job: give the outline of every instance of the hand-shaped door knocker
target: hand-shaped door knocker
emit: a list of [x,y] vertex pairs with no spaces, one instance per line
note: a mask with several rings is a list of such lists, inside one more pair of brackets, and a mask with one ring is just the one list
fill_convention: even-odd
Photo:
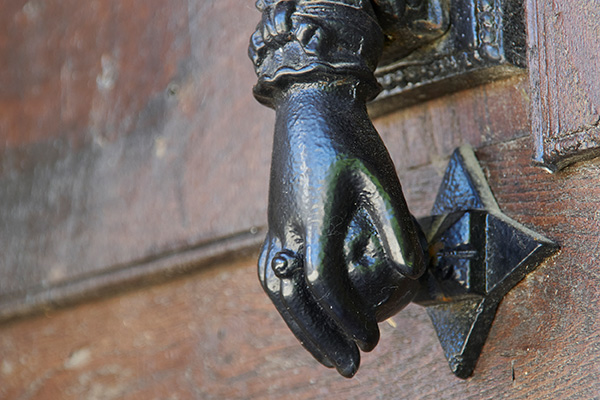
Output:
[[[268,232],[259,260],[259,277],[263,287],[289,327],[302,344],[322,364],[335,368],[342,376],[351,377],[356,373],[360,360],[359,350],[371,351],[379,341],[378,323],[395,314],[410,302],[426,287],[420,301],[424,304],[433,304],[447,288],[435,272],[426,273],[428,240],[441,241],[443,235],[426,237],[408,210],[392,160],[367,114],[366,103],[378,94],[379,86],[373,74],[384,47],[384,32],[381,21],[386,15],[412,35],[406,46],[415,45],[418,32],[408,29],[402,19],[405,10],[429,7],[435,1],[391,1],[347,0],[259,0],[257,6],[264,15],[251,39],[249,52],[259,78],[253,93],[260,102],[276,110],[276,118],[269,193]],[[463,210],[445,219],[456,222],[466,214]],[[446,209],[448,215],[457,209]],[[478,295],[471,293],[469,299]]]

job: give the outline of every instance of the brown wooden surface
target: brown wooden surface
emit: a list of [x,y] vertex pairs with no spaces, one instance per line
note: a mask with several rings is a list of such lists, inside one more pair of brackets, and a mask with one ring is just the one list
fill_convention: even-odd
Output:
[[24,1],[14,0],[0,5],[0,204],[0,315],[16,312],[12,304],[38,306],[41,299],[60,299],[67,285],[82,281],[93,282],[96,278],[172,254],[238,236],[265,220],[273,113],[252,99],[251,88],[255,79],[252,66],[246,55],[248,39],[259,15],[251,3],[239,8],[239,0],[160,1],[150,0],[92,2],[75,0]]
[[493,144],[528,136],[530,128],[528,109],[529,100],[526,76],[522,75],[507,80],[496,82],[460,92],[401,110],[391,115],[375,120],[374,124],[384,140],[397,168],[406,198],[412,213],[419,217],[429,215],[449,158],[454,149],[464,144],[470,144],[475,147]]
[[[42,2],[22,0],[3,4],[0,22],[0,204],[0,321],[58,304],[74,302],[124,284],[133,285],[151,275],[155,278],[206,265],[206,255],[234,253],[239,249],[259,245],[265,223],[273,112],[259,105],[250,95],[255,79],[246,51],[248,38],[260,16],[251,3],[241,8],[238,1],[116,1],[90,2],[53,0]],[[528,134],[526,79],[522,75],[412,107],[376,122],[390,148],[415,215],[427,215],[433,201],[428,188],[438,188],[451,149],[466,142],[478,146]]]
[[[255,79],[244,48],[259,16],[251,4],[240,6],[239,0],[141,1],[10,1],[0,5],[0,305],[0,399],[244,399],[248,398],[439,399],[592,399],[600,393],[599,259],[600,255],[600,158],[576,164],[553,175],[533,166],[528,81],[525,75],[464,91],[399,111],[375,122],[395,161],[411,210],[419,217],[429,212],[451,151],[460,144],[473,143],[500,207],[514,219],[558,242],[563,250],[513,289],[502,303],[473,378],[463,382],[451,375],[425,311],[414,305],[383,325],[381,345],[365,356],[358,376],[349,381],[318,365],[297,343],[261,290],[256,277],[253,254],[263,236],[273,114],[252,99],[250,89]],[[565,16],[573,15],[559,3],[538,4],[548,16],[552,5]],[[41,308],[46,314],[13,320]],[[586,118],[578,117],[561,126],[574,127]],[[544,115],[534,107],[531,119],[539,122]],[[566,42],[562,49],[581,49],[576,42]],[[571,57],[575,69],[588,61]],[[56,312],[52,307],[80,303]],[[98,295],[105,299],[82,302]]]
[[532,103],[532,128],[535,139],[535,160],[552,169],[560,168],[573,162],[600,154],[600,84],[598,78],[600,74],[600,20],[598,12],[600,5],[599,0],[527,0],[529,62]]
[[450,373],[425,310],[413,305],[383,325],[381,342],[374,352],[364,355],[361,369],[353,380],[347,380],[317,364],[298,344],[258,286],[253,260],[211,270],[179,280],[32,319],[10,323],[0,327],[1,395],[13,399],[77,398],[132,399],[170,398],[227,399],[318,399],[327,397],[350,399],[595,399],[600,392],[600,322],[598,317],[600,273],[597,261],[600,256],[600,215],[596,206],[600,193],[600,159],[575,165],[555,175],[530,165],[531,151],[526,138],[483,146],[477,153],[501,208],[510,216],[560,243],[562,251],[537,269],[507,295],[501,305],[473,377],[463,382]]

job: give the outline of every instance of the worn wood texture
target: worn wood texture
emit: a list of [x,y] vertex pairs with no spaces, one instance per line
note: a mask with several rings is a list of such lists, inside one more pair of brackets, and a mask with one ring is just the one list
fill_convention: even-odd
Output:
[[396,166],[411,212],[419,217],[429,215],[440,183],[444,174],[449,157],[456,148],[464,144],[470,144],[475,147],[493,144],[528,136],[530,128],[528,109],[529,100],[526,77],[522,75],[516,77],[463,91],[402,110],[374,121],[375,126],[383,138]]
[[573,162],[600,154],[600,84],[598,78],[600,72],[600,2],[596,0],[528,0],[527,5],[529,61],[532,102],[532,129],[535,140],[535,160],[553,170],[558,169]]
[[72,283],[81,283],[78,296],[86,294],[109,275],[202,246],[243,235],[265,220],[273,113],[255,102],[250,91],[255,78],[251,64],[246,55],[248,39],[259,15],[251,3],[239,8],[239,0],[157,1],[13,0],[0,5],[0,237],[0,316],[23,312],[72,294]]
[[[473,143],[501,208],[513,218],[559,242],[562,251],[519,284],[503,301],[473,378],[462,382],[451,375],[424,310],[414,305],[383,326],[382,344],[365,357],[357,377],[348,381],[319,366],[297,343],[259,287],[249,252],[255,250],[263,235],[273,114],[253,101],[249,89],[255,79],[244,51],[258,15],[251,4],[241,7],[238,0],[96,2],[13,0],[0,6],[0,318],[0,399],[294,398],[529,399],[589,399],[600,393],[599,244],[600,160],[575,164],[552,176],[531,165],[528,77],[522,76],[471,89],[397,112],[375,121],[397,166],[411,210],[418,216],[428,214],[451,151],[460,144]],[[57,311],[51,309],[112,292],[112,296]],[[6,323],[8,319],[42,309],[47,314]],[[184,273],[184,278],[152,286],[145,286]],[[573,58],[574,69],[589,61]],[[566,49],[581,49],[577,43],[568,42]],[[245,260],[235,265],[230,260],[241,257]],[[126,286],[131,291],[113,294]]]
[[600,256],[600,215],[596,207],[600,192],[600,159],[575,165],[554,175],[530,165],[531,153],[527,138],[483,146],[477,153],[501,208],[511,217],[557,241],[563,249],[514,288],[502,302],[473,377],[465,381],[455,378],[450,372],[424,309],[413,305],[381,326],[383,331],[380,345],[371,353],[364,355],[360,372],[350,381],[318,365],[298,344],[258,286],[253,261],[217,268],[166,284],[26,320],[0,326],[0,397],[20,399],[70,398],[137,399],[168,398],[235,399],[318,399],[322,398],[367,399],[405,398],[410,399],[595,399],[600,391],[600,294],[600,270],[596,261]]
[[[116,0],[92,2],[50,0],[45,2],[17,0],[3,4],[0,20],[0,203],[0,321],[56,305],[70,303],[125,285],[136,285],[150,276],[154,279],[206,265],[216,252],[231,253],[260,244],[265,223],[268,178],[274,113],[252,99],[251,88],[256,78],[246,52],[248,38],[260,16],[251,2],[242,8],[236,0],[144,1],[121,2]],[[438,188],[448,156],[454,147],[467,142],[478,146],[528,134],[526,79],[522,76],[490,84],[407,109],[376,122],[391,150],[414,214],[426,215],[434,199],[423,187]]]

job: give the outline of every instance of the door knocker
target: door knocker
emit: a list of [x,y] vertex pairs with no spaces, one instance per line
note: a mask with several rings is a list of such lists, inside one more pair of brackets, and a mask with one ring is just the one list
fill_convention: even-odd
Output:
[[427,307],[453,372],[464,379],[472,373],[499,303],[504,294],[557,248],[553,243],[501,214],[471,149],[461,148],[454,153],[430,217],[417,222],[408,210],[392,160],[370,120],[366,104],[382,90],[374,73],[379,61],[405,57],[440,40],[452,29],[452,13],[446,0],[258,0],[257,5],[263,17],[252,37],[249,52],[259,78],[253,94],[262,103],[276,110],[276,117],[269,193],[268,232],[258,263],[259,278],[266,292],[300,343],[321,363],[350,378],[356,373],[360,362],[360,351],[371,351],[379,341],[378,324],[414,301]]

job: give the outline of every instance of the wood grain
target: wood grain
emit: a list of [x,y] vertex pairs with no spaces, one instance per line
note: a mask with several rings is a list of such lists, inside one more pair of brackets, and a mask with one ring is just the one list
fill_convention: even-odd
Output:
[[231,399],[319,399],[323,398],[368,399],[408,398],[413,399],[597,399],[600,382],[600,322],[598,317],[600,273],[598,266],[600,222],[596,204],[600,193],[600,158],[573,166],[558,174],[549,174],[530,165],[530,151],[527,138],[481,147],[478,154],[501,208],[512,217],[560,243],[562,251],[523,280],[503,300],[473,377],[465,381],[451,375],[424,308],[412,305],[392,319],[397,328],[383,322],[381,344],[371,353],[365,354],[357,377],[349,381],[318,365],[298,344],[258,285],[253,260],[230,264],[174,281],[30,319],[13,322],[0,327],[0,397],[10,399],[149,399],[168,398]]
[[585,0],[552,1],[528,0],[526,4],[528,24],[528,52],[530,81],[532,98],[532,129],[535,140],[535,161],[555,171],[575,161],[597,156],[600,152],[600,85],[597,80],[600,75],[600,26],[598,10],[600,2]]
[[[256,79],[245,51],[249,37],[260,15],[250,4],[241,8],[237,0],[133,1],[126,4],[116,0],[92,2],[50,0],[43,2],[14,1],[2,8],[0,22],[0,204],[0,321],[95,296],[109,289],[204,267],[217,250],[232,254],[248,246],[247,232],[259,232],[266,225],[267,191],[274,113],[254,101],[250,90]],[[380,119],[377,124],[396,162],[412,211],[419,216],[428,213],[451,150],[462,143],[487,144],[528,134],[527,81],[523,76],[464,91]],[[236,247],[221,245],[242,238]],[[254,237],[254,246],[260,243],[262,234]]]
[[408,204],[412,213],[419,217],[429,215],[450,156],[454,149],[464,144],[470,144],[475,147],[506,141],[529,135],[530,123],[528,110],[529,100],[527,81],[525,74],[507,80],[499,81],[462,91],[415,106],[400,110],[393,114],[375,120],[374,124],[384,140],[396,166]]
[[[473,377],[463,382],[451,374],[424,309],[413,305],[382,326],[382,343],[364,358],[360,372],[350,381],[320,366],[300,347],[259,287],[253,259],[264,230],[273,114],[252,100],[250,88],[255,80],[245,49],[259,14],[249,5],[241,7],[235,0],[96,2],[15,0],[3,5],[0,19],[0,299],[0,399],[264,399],[276,398],[413,399],[593,399],[600,393],[599,259],[600,255],[600,158],[574,164],[552,175],[532,165],[531,118],[536,130],[548,115],[567,132],[596,134],[587,128],[597,103],[590,75],[598,67],[579,53],[594,46],[574,43],[573,32],[595,32],[593,23],[580,20],[573,3],[594,14],[593,2],[529,2],[550,18],[542,21],[546,31],[537,38],[539,46],[558,43],[548,65],[555,70],[566,61],[581,76],[579,85],[566,79],[569,72],[561,72],[546,93],[532,83],[533,105],[552,100],[547,95],[563,97],[558,114],[534,107],[530,118],[528,81],[525,75],[467,90],[402,110],[374,121],[393,155],[411,210],[418,216],[428,214],[451,151],[463,143],[473,144],[501,209],[514,219],[558,242],[562,251],[519,284],[503,300]],[[531,69],[543,79],[555,78],[539,64]],[[15,319],[44,309],[35,317]]]
[[253,100],[251,90],[255,77],[245,49],[259,14],[252,6],[238,7],[239,1],[118,1],[91,2],[52,0],[41,2],[11,1],[0,14],[0,216],[0,308],[35,296],[51,302],[64,296],[61,288],[139,264],[212,243],[219,248],[219,242],[261,226],[265,218],[273,113]]

